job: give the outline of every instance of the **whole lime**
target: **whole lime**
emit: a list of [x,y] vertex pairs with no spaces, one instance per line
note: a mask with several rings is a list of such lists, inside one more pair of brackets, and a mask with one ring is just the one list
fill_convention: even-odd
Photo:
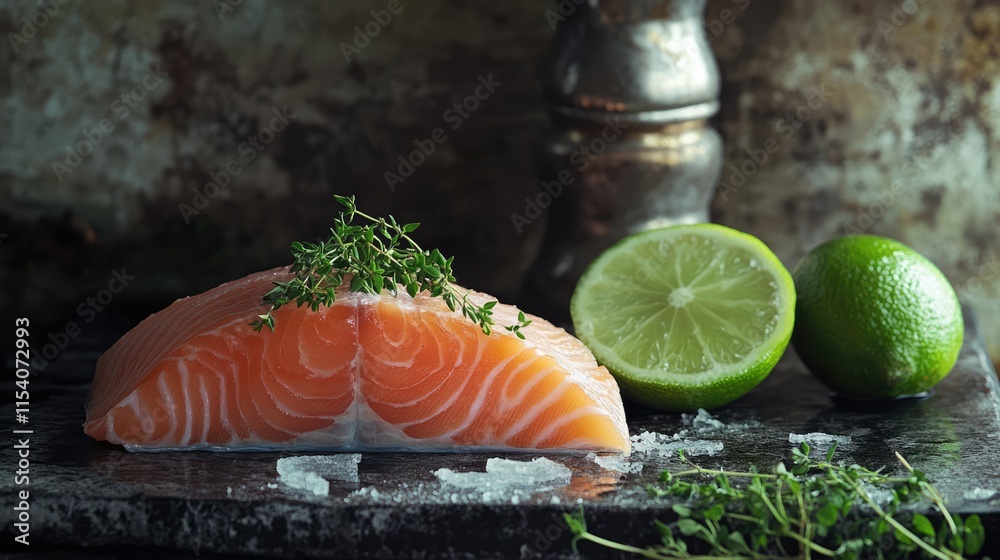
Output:
[[957,295],[947,279],[928,259],[897,241],[877,236],[857,235],[832,240],[816,248],[800,261],[792,273],[798,298],[792,340],[796,352],[812,373],[838,394],[858,398],[889,398],[920,393],[931,388],[947,375],[954,366],[963,341],[964,323]]

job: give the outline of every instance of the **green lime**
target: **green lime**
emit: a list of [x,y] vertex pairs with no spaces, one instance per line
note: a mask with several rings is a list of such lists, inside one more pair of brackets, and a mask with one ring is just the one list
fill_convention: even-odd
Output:
[[747,393],[768,375],[788,345],[793,326],[795,294],[790,274],[760,239],[713,223],[655,229],[627,237],[599,256],[585,272],[572,295],[571,312],[576,334],[616,378],[625,396],[655,409],[670,411],[690,411],[721,406]]
[[955,364],[963,340],[964,323],[958,298],[948,280],[929,260],[897,241],[876,236],[856,235],[832,240],[814,249],[796,267],[793,274],[798,298],[793,344],[802,361],[820,380],[837,393],[856,398],[887,398],[920,393],[929,389],[947,375]]

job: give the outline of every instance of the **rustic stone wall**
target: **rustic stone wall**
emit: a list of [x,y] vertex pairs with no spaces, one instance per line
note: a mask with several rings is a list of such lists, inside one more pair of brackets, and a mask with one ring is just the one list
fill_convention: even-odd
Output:
[[[522,276],[537,248],[540,222],[519,235],[509,218],[537,188],[533,162],[534,144],[548,125],[537,79],[551,38],[556,2],[529,1],[385,0],[266,2],[262,0],[84,2],[77,0],[19,0],[0,4],[0,30],[5,38],[0,74],[5,95],[0,153],[0,307],[13,305],[56,323],[78,314],[75,306],[103,288],[122,266],[135,278],[111,305],[151,307],[255,269],[285,263],[289,240],[320,236],[333,209],[330,193],[356,193],[362,206],[425,223],[421,238],[458,256],[460,280],[517,300]],[[994,159],[1000,136],[1000,1],[814,2],[810,0],[711,0],[705,24],[724,75],[722,112],[714,122],[727,140],[727,167],[712,209],[716,220],[760,236],[790,266],[812,246],[834,235],[863,231],[896,237],[936,261],[983,319],[995,356],[1000,356],[1000,266],[996,257],[1000,172]],[[410,172],[396,159],[418,148],[435,150]],[[780,147],[763,161],[760,150],[773,137]],[[370,13],[391,8],[398,11],[380,24]],[[387,170],[404,180],[386,182]]]
[[[723,110],[716,122],[727,141],[727,164],[713,208],[717,221],[760,235],[786,263],[794,263],[810,248],[836,235],[864,232],[895,237],[927,256],[945,272],[964,300],[972,304],[985,326],[994,357],[1000,356],[1000,262],[997,257],[1000,210],[1000,167],[993,154],[1000,153],[1000,1],[908,0],[904,2],[756,2],[714,40],[724,79]],[[754,159],[768,138],[774,137],[781,147],[759,166]],[[715,10],[729,2],[713,2]]]

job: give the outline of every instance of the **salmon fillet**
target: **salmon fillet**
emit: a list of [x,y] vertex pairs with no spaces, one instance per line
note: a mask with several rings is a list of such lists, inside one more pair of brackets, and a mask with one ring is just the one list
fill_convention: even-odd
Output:
[[[499,303],[493,310],[497,327],[487,336],[477,324],[450,310],[442,299],[423,294],[373,295],[338,289],[335,304],[317,312],[289,305],[274,311],[275,331],[254,332],[248,323],[267,309],[260,303],[273,282],[291,279],[286,267],[254,274],[177,302],[139,323],[101,357],[86,405],[85,433],[96,439],[124,445],[131,450],[204,449],[219,451],[279,449],[380,450],[549,450],[630,451],[630,444],[617,382],[580,341],[544,320],[533,316],[522,341],[501,327],[517,323],[517,308]],[[478,306],[495,299],[485,294],[469,292],[469,300]]]

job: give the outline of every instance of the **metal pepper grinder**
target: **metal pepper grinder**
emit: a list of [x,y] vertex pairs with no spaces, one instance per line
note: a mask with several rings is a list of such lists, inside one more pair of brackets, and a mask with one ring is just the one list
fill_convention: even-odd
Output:
[[555,127],[544,140],[540,155],[541,201],[551,200],[545,234],[540,253],[528,275],[527,292],[542,313],[561,323],[568,320],[569,299],[580,275],[594,258],[624,236],[651,228],[708,221],[709,204],[723,163],[721,138],[706,120],[718,111],[719,72],[703,27],[705,0],[588,0],[560,23],[543,86]]

